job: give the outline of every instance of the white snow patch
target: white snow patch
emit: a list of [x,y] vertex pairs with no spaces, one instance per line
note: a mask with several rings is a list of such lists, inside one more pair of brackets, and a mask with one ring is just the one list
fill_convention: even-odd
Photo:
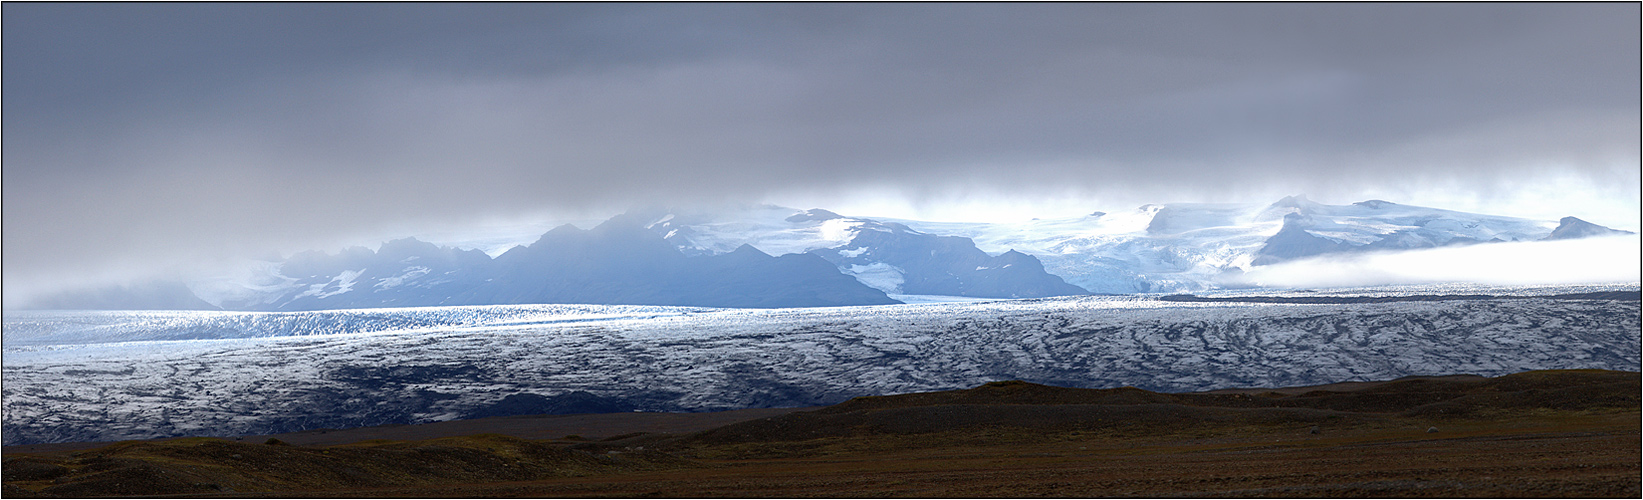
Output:
[[904,271],[898,267],[882,262],[868,265],[852,265],[848,269],[844,269],[845,273],[854,277],[860,282],[870,287],[883,291],[888,294],[900,294],[901,286],[904,282]]
[[997,300],[1002,299],[981,298],[957,296],[927,295],[886,294],[891,298],[907,304],[959,303],[979,302]]
[[374,287],[380,289],[386,289],[396,287],[402,285],[405,281],[414,279],[430,273],[432,269],[422,266],[412,266],[404,269],[400,275],[381,279]]
[[862,224],[859,220],[836,219],[825,221],[790,222],[785,219],[794,213],[793,209],[771,206],[747,207],[727,214],[686,213],[671,221],[664,227],[688,230],[682,233],[669,233],[667,237],[680,239],[674,243],[704,250],[714,254],[728,253],[746,244],[772,256],[803,253],[814,250],[837,247],[845,244],[856,235],[851,226]]
[[[366,269],[362,269],[358,271],[351,271],[345,270],[331,280],[325,283],[311,285],[308,290],[292,298],[294,299],[306,296],[313,296],[317,298],[324,298],[335,295],[352,291],[355,280]],[[335,290],[327,291],[333,284],[337,287]]]
[[819,234],[822,240],[831,241],[836,241],[842,243],[847,242],[855,237],[863,223],[857,220],[840,218],[842,219],[832,219],[824,221],[819,225]]
[[866,247],[860,247],[855,249],[843,250],[838,251],[839,255],[840,255],[846,258],[855,258],[870,250]]

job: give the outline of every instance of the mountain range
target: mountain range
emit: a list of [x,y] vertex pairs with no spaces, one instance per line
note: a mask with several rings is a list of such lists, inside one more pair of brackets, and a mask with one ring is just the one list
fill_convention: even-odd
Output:
[[251,295],[249,300],[222,303],[227,308],[246,310],[317,310],[380,307],[555,303],[612,304],[731,307],[798,307],[888,304],[900,303],[838,272],[831,264],[816,255],[802,254],[772,256],[746,245],[726,253],[689,257],[638,223],[633,216],[617,216],[587,231],[566,224],[548,232],[532,244],[518,246],[492,259],[481,251],[442,247],[409,238],[387,242],[376,252],[355,246],[336,255],[308,251],[285,261],[274,278],[283,282],[270,293]]
[[951,298],[1035,298],[1088,294],[1171,293],[1251,286],[1238,280],[1243,272],[1256,267],[1330,254],[1396,251],[1501,242],[1569,239],[1630,233],[1567,217],[1557,222],[1475,214],[1371,200],[1345,205],[1326,205],[1295,195],[1270,204],[1147,204],[1131,211],[1003,224],[934,222],[845,216],[822,209],[802,210],[766,205],[708,212],[655,209],[629,211],[586,230],[566,224],[493,257],[479,250],[437,245],[411,238],[388,241],[375,250],[357,246],[334,253],[311,251],[264,263],[252,279],[183,282],[179,280],[69,292],[33,301],[33,309],[209,309],[279,311],[388,307],[560,303],[772,308],[890,304]]

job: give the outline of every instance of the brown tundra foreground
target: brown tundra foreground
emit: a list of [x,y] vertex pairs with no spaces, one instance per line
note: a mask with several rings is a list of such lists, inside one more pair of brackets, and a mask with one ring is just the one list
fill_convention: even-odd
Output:
[[967,390],[860,398],[830,407],[691,414],[632,414],[506,417],[410,426],[314,431],[282,435],[6,447],[4,454],[4,497],[13,498],[62,496],[325,497],[659,496],[670,497],[1082,497],[1124,496],[1351,497],[1640,497],[1640,373],[1577,370],[1529,372],[1494,378],[1459,375],[1285,389],[1233,389],[1203,393],[1165,394],[1133,389],[1070,389],[999,381]]

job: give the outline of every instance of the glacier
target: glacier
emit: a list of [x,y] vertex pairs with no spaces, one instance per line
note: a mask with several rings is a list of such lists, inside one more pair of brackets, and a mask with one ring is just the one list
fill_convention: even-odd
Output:
[[1577,287],[1467,288],[1463,285],[1281,292],[1290,295],[1486,293],[1496,298],[1351,304],[1192,303],[1161,300],[1157,295],[1074,297],[784,309],[576,305],[459,306],[280,312],[130,311],[15,311],[3,318],[4,444],[135,439],[190,435],[228,436],[448,420],[483,414],[510,395],[559,396],[579,391],[594,395],[606,406],[648,411],[693,411],[830,404],[858,396],[955,389],[1008,378],[1069,387],[1136,387],[1159,391],[1190,391],[1229,387],[1274,387],[1456,373],[1496,376],[1527,370],[1589,368],[1637,371],[1640,360],[1640,303],[1636,300],[1564,300],[1541,294],[1638,289],[1632,284]]
[[[1370,200],[1344,205],[1330,205],[1291,195],[1271,204],[1216,204],[1194,203],[1149,204],[1131,210],[1092,213],[1086,216],[994,224],[883,219],[923,232],[968,237],[982,250],[993,253],[1015,250],[1039,258],[1047,271],[1094,293],[1160,293],[1197,292],[1250,285],[1239,284],[1241,274],[1290,259],[1289,254],[1309,256],[1321,253],[1409,250],[1472,243],[1532,241],[1548,238],[1560,223],[1478,214]],[[1286,241],[1278,236],[1287,229],[1302,241]],[[1329,250],[1300,248],[1308,243],[1326,246]]]

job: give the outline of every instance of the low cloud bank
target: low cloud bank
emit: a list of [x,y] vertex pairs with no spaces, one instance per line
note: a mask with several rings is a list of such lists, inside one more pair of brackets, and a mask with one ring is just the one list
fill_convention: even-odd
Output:
[[1253,268],[1241,277],[1245,282],[1264,287],[1341,287],[1462,282],[1491,285],[1514,285],[1639,282],[1640,273],[1640,236],[1633,235],[1558,241],[1499,243],[1388,253],[1371,253],[1318,257]]

